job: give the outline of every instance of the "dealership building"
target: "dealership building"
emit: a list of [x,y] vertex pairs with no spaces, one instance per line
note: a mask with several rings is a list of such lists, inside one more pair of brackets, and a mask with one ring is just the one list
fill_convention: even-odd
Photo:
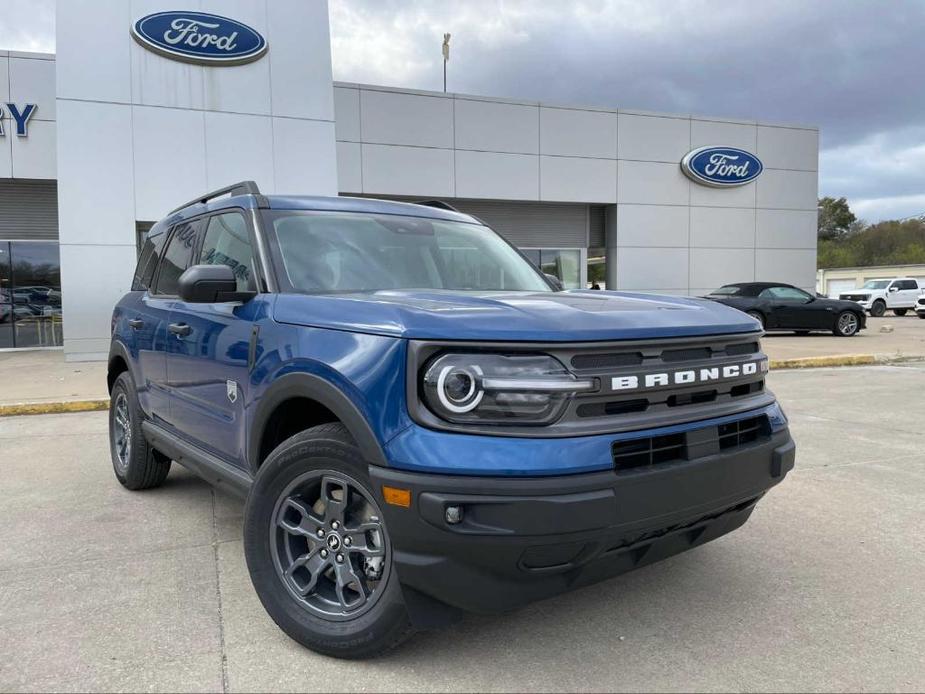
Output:
[[[596,106],[580,106],[333,82],[327,3],[295,0],[198,0],[186,15],[199,15],[199,26],[138,33],[142,18],[177,10],[177,3],[158,0],[98,0],[90,13],[78,2],[58,2],[56,55],[0,52],[0,349],[62,347],[68,359],[100,359],[107,354],[112,306],[129,287],[140,243],[147,229],[183,201],[240,180],[254,179],[265,193],[375,196],[407,200],[440,199],[487,222],[568,287],[583,287],[602,264],[607,289],[697,295],[729,282],[763,280],[787,282],[812,291],[816,285],[817,128]],[[681,165],[703,148],[737,153],[744,182],[710,181]],[[188,55],[156,46],[164,36],[194,36],[214,30],[210,55],[192,45]],[[250,30],[263,42],[249,57],[221,62],[221,52]],[[602,95],[601,102],[617,102],[620,95]],[[223,15],[210,24],[201,13]]]

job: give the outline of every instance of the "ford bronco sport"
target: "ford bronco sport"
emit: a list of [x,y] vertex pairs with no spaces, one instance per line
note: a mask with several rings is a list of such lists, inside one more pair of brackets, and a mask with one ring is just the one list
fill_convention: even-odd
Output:
[[112,462],[117,480],[133,491],[160,485],[174,460],[221,487],[246,495],[244,542],[247,565],[257,594],[271,617],[293,639],[319,652],[344,657],[369,657],[399,643],[413,629],[439,626],[466,610],[487,613],[507,610],[625,572],[708,542],[743,525],[767,490],[782,480],[795,461],[786,417],[765,385],[768,360],[760,350],[760,325],[743,312],[706,300],[594,291],[562,291],[489,227],[440,203],[418,204],[347,198],[263,196],[251,181],[194,200],[154,226],[146,238],[131,289],[114,309],[108,373]]

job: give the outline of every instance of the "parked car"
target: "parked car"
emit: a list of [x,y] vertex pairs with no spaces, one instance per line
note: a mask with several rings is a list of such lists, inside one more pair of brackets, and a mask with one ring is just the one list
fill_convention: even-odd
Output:
[[760,323],[765,331],[793,331],[801,334],[813,331],[830,331],[837,336],[850,337],[866,327],[866,316],[855,302],[821,298],[789,284],[766,282],[748,282],[725,285],[706,297],[743,311]]
[[621,573],[704,543],[742,526],[766,491],[781,481],[794,464],[795,449],[784,413],[764,384],[769,361],[761,350],[759,325],[737,310],[701,299],[556,289],[524,256],[477,219],[450,209],[369,199],[264,196],[250,181],[202,197],[176,210],[149,231],[129,293],[115,307],[108,369],[110,444],[115,477],[128,489],[160,486],[175,460],[213,482],[245,495],[244,548],[252,583],[267,612],[291,638],[324,654],[365,657],[394,646],[416,627],[433,627],[456,618],[462,611],[501,612]]
[[840,299],[857,302],[874,317],[881,317],[889,308],[898,316],[904,316],[908,310],[913,310],[919,297],[925,295],[925,290],[915,278],[900,278],[891,280],[887,279],[867,281],[860,289],[840,293]]

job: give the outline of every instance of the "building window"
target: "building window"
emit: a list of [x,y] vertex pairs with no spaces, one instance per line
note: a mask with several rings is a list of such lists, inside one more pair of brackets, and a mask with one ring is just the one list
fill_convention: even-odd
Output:
[[525,256],[544,273],[557,277],[566,289],[576,289],[581,287],[581,251],[577,249],[521,249]]
[[58,243],[52,242],[0,241],[0,348],[29,348],[62,346],[63,341],[59,250]]

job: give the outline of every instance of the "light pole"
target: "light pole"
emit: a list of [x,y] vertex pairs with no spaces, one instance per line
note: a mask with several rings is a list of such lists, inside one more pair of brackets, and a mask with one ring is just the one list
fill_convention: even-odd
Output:
[[446,94],[447,88],[446,76],[447,64],[449,57],[449,42],[451,37],[451,33],[444,33],[444,38],[442,46],[443,60],[443,90]]

